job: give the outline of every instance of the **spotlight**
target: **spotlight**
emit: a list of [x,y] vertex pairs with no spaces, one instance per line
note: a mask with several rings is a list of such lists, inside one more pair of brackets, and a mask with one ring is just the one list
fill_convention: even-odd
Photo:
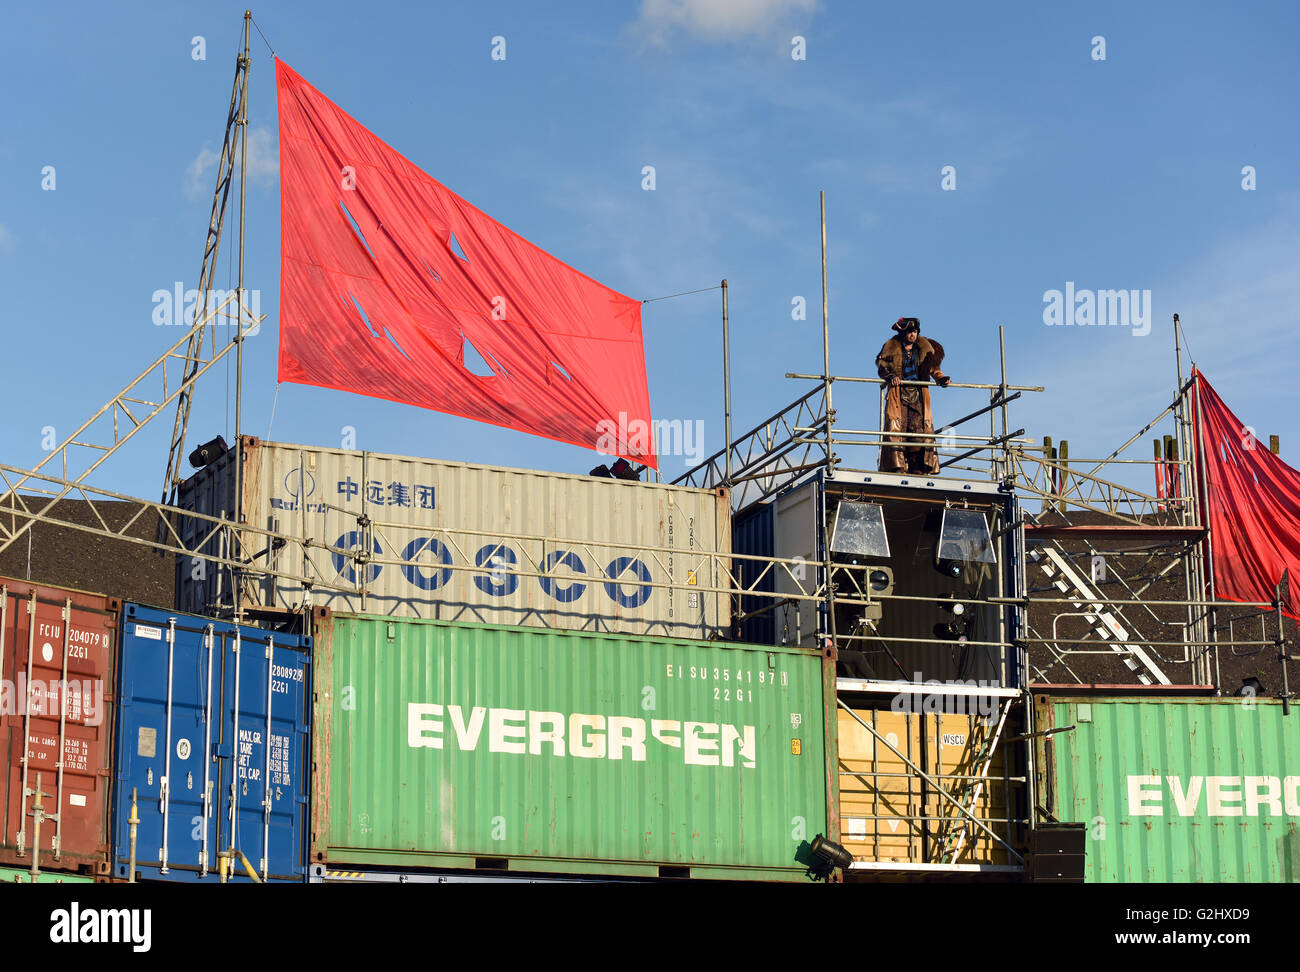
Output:
[[892,569],[885,567],[871,567],[868,574],[868,583],[872,594],[884,595],[892,593],[894,586],[894,575]]
[[854,860],[853,854],[841,845],[830,840],[819,833],[811,843],[811,853],[820,861],[831,868],[838,867],[844,869],[850,868]]
[[963,602],[958,594],[952,593],[944,596],[939,602],[939,606],[946,612],[951,614],[955,617],[969,619],[972,615],[972,606]]
[[624,458],[620,458],[610,466],[610,474],[615,478],[631,481],[641,481],[638,473]]
[[959,619],[952,621],[939,623],[935,625],[934,631],[937,637],[962,643],[967,642],[969,632],[968,623],[964,620]]
[[228,451],[228,447],[223,437],[219,436],[197,447],[189,456],[189,462],[193,468],[200,469],[214,462]]
[[939,559],[936,564],[936,568],[941,574],[955,579],[960,577],[962,573],[962,566],[961,562],[948,559]]
[[1240,697],[1257,697],[1264,696],[1266,692],[1265,688],[1260,680],[1254,676],[1250,676],[1242,679],[1242,686],[1235,694]]
[[602,464],[590,470],[589,475],[601,478],[611,478],[613,474],[610,469],[609,466]]

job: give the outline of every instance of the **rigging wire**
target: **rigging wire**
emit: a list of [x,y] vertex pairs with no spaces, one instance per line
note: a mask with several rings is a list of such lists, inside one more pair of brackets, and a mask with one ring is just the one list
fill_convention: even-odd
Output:
[[275,389],[266,438],[269,442],[271,439],[271,433],[278,401],[278,396],[281,385],[279,381],[276,382]]
[[250,19],[257,32],[267,47],[273,59],[276,57],[275,52],[255,19],[255,18],[250,17]]
[[642,304],[667,299],[721,289],[720,284],[715,286],[674,294],[667,295],[660,297],[645,299],[641,301]]

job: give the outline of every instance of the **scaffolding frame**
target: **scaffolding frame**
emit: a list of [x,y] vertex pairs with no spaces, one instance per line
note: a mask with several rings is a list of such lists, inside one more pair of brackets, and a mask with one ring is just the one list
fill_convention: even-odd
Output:
[[[1043,392],[1043,386],[1008,383],[1004,328],[999,327],[1000,379],[995,383],[951,383],[946,387],[988,391],[988,403],[926,435],[885,431],[883,379],[832,374],[829,351],[825,200],[821,200],[823,373],[788,373],[787,379],[815,384],[734,442],[731,435],[727,286],[723,281],[725,447],[673,482],[690,488],[728,487],[736,510],[767,499],[813,473],[875,472],[847,458],[903,438],[933,445],[941,458],[941,475],[917,477],[939,483],[989,479],[1022,498],[1041,500],[1043,510],[1008,525],[1020,571],[1028,572],[1027,546],[1032,543],[1054,567],[1059,597],[1043,597],[1021,576],[1020,596],[986,598],[978,603],[1014,607],[1024,621],[1021,632],[986,643],[1018,657],[1028,675],[1046,678],[1056,665],[1082,685],[1073,664],[1095,651],[1130,659],[1136,676],[1157,679],[1168,666],[1182,666],[1203,684],[1218,685],[1218,611],[1257,608],[1263,629],[1258,645],[1282,646],[1280,588],[1273,603],[1243,605],[1215,600],[1210,535],[1202,519],[1200,485],[1205,465],[1193,432],[1201,408],[1192,379],[1184,380],[1180,324],[1173,316],[1178,388],[1173,402],[1116,451],[1084,471],[1011,424],[1009,407],[1026,393]],[[236,508],[233,519],[209,516],[175,505],[194,384],[233,348],[242,363],[242,340],[265,318],[254,318],[243,300],[243,192],[240,188],[240,289],[196,320],[184,335],[32,469],[0,464],[0,552],[38,523],[59,526],[204,563],[230,574],[232,602],[211,605],[240,619],[248,584],[271,578],[298,585],[304,594],[297,611],[306,614],[317,591],[367,596],[367,565],[422,566],[415,560],[371,555],[371,533],[397,526],[358,515],[358,544],[343,548],[255,526]],[[1024,830],[1036,824],[1032,702],[1022,679],[988,690],[997,700],[996,726],[965,772],[933,773],[908,758],[856,715],[844,699],[885,693],[953,695],[961,689],[906,682],[840,680],[836,684],[836,708],[849,713],[907,765],[916,779],[956,812],[915,817],[940,824],[939,839],[919,859],[894,866],[864,861],[862,870],[962,873],[985,866],[961,859],[977,837],[990,839],[1023,865]],[[817,644],[832,657],[859,636],[835,631],[836,606],[870,606],[879,599],[827,550],[810,579],[795,560],[493,531],[502,542],[530,540],[558,546],[631,548],[657,560],[666,580],[636,584],[727,596],[811,603],[821,608]],[[152,502],[93,487],[89,476],[173,402],[177,407],[161,501]],[[250,59],[246,13],[200,276],[200,291],[207,305],[217,260],[238,149],[243,187]],[[879,428],[839,427],[832,394],[836,385],[880,385]],[[1140,461],[1174,474],[1180,488],[1162,497],[1125,484],[1109,470]],[[1172,416],[1178,450],[1172,459],[1130,460],[1123,453],[1158,424]],[[1065,543],[1082,537],[1088,558],[1102,557],[1128,598],[1116,598],[1093,578],[1085,584]],[[1002,784],[1008,795],[1003,819],[976,812],[998,747],[1004,747]],[[1139,560],[1159,578],[1181,572],[1185,597],[1172,600],[1142,599],[1153,582],[1126,566]],[[1150,640],[1130,615],[1169,628],[1152,608],[1170,605],[1182,610],[1178,640]],[[232,341],[203,352],[207,325],[233,308],[238,325]],[[313,568],[310,553],[324,550],[350,565],[355,582]],[[523,577],[546,576],[545,557],[495,568],[492,572]],[[1062,635],[1057,623],[1068,616],[1095,622],[1082,637]],[[114,528],[101,505],[134,503],[135,512]],[[154,539],[131,536],[131,528],[151,512],[160,524]],[[70,517],[63,500],[80,498],[94,514],[89,524]],[[1034,605],[1050,610],[1050,638],[1028,618]],[[765,591],[757,586],[773,575],[784,576],[795,590]],[[451,546],[472,531],[428,528]],[[236,368],[236,450],[239,446],[242,368]],[[987,416],[988,434],[955,431]],[[758,561],[756,577],[742,582],[738,564]],[[1268,640],[1265,609],[1276,615],[1278,635]],[[445,569],[484,572],[465,557]],[[1018,787],[1026,813],[1012,813],[1011,791]],[[301,570],[283,567],[273,553],[284,549]],[[1022,712],[1022,732],[1006,735],[1015,711]],[[1119,544],[1135,540],[1152,544],[1143,552]],[[827,503],[821,502],[821,530],[828,536]],[[1076,521],[1078,513],[1102,518],[1099,522]],[[1182,657],[1154,649],[1182,647]],[[98,457],[79,463],[82,448]],[[1042,645],[1040,666],[1029,653]],[[182,520],[201,529],[179,530]]]

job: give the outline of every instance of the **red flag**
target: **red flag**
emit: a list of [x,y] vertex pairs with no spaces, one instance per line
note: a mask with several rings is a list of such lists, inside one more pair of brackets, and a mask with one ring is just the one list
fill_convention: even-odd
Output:
[[[424,407],[576,444],[655,467],[639,302],[591,280],[484,214],[412,164],[317,91],[282,61],[277,60],[282,209],[282,246],[279,381],[321,386]],[[493,374],[477,375],[465,366],[467,344],[477,351]]]
[[[1219,598],[1242,601],[1273,602],[1277,585],[1288,569],[1300,569],[1300,473],[1272,453],[1226,406],[1199,371],[1194,371],[1200,407],[1197,440],[1205,455],[1204,505],[1210,530],[1215,589]],[[1285,604],[1285,613],[1297,618],[1290,604]]]

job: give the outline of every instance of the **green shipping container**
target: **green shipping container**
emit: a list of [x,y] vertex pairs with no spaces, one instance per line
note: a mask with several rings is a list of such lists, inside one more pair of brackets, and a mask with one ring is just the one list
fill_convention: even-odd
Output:
[[834,717],[834,664],[816,651],[532,628],[451,623],[317,612],[315,654],[316,695],[311,861],[336,866],[504,869],[599,874],[803,880],[809,844],[817,833],[837,834],[827,750],[827,705]]
[[[93,878],[75,874],[52,871],[41,871],[38,875],[36,883],[55,883],[86,884],[93,883]],[[29,870],[0,867],[0,884],[25,883],[32,883]]]
[[1037,747],[1040,804],[1061,820],[1086,824],[1086,880],[1090,882],[1296,882],[1300,873],[1300,707],[1284,718],[1281,703],[1266,700],[1206,699],[1036,696],[1036,729],[1073,726],[1072,730],[1052,735]]

